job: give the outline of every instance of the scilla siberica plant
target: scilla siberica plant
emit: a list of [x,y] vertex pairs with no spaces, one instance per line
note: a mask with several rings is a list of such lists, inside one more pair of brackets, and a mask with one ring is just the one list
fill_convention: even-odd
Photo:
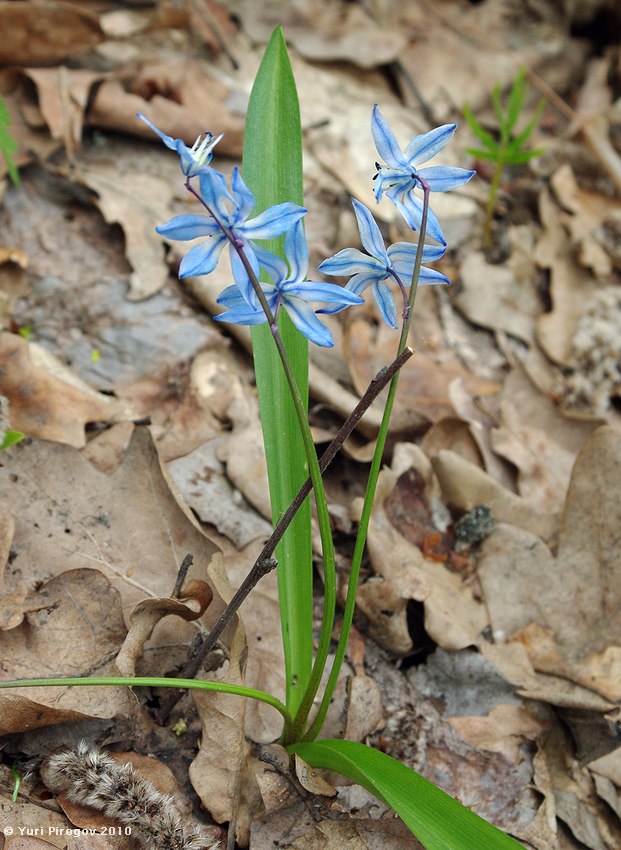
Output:
[[[6,687],[47,684],[142,685],[222,691],[260,700],[278,709],[284,721],[281,744],[312,766],[334,770],[361,784],[393,808],[428,850],[516,850],[520,845],[409,768],[376,749],[349,740],[318,740],[345,656],[367,530],[401,366],[412,352],[406,347],[418,285],[450,283],[444,275],[422,265],[441,258],[447,246],[440,224],[428,205],[431,192],[454,190],[473,178],[474,171],[444,166],[421,167],[448,144],[457,126],[449,123],[416,137],[402,150],[377,105],[372,109],[371,130],[381,162],[377,163],[374,187],[377,200],[389,197],[418,238],[417,243],[398,242],[387,248],[371,211],[358,200],[352,199],[363,249],[346,248],[320,264],[323,273],[350,278],[346,285],[307,281],[308,253],[303,227],[300,124],[296,90],[282,33],[276,29],[268,46],[249,101],[242,172],[235,168],[230,183],[210,164],[217,139],[208,133],[191,148],[161,131],[142,116],[168,147],[178,153],[186,187],[203,207],[200,214],[179,215],[156,229],[166,239],[202,239],[185,256],[180,267],[180,277],[208,274],[215,268],[224,248],[228,245],[233,280],[217,299],[224,310],[215,320],[250,326],[275,526],[275,533],[254,566],[259,568],[254,582],[278,563],[279,596],[286,671],[286,701],[253,688],[219,682],[148,677],[27,680],[0,684]],[[401,326],[394,363],[384,371],[392,377],[367,486],[351,568],[341,631],[323,693],[319,694],[330,648],[336,608],[336,579],[334,552],[322,473],[378,390],[369,390],[323,458],[317,458],[307,419],[308,341],[321,346],[333,346],[332,334],[317,314],[334,313],[361,303],[365,291],[370,290],[382,317],[392,329]],[[323,614],[317,648],[313,655],[312,560],[308,473],[316,505],[322,545],[324,588]],[[254,585],[249,576],[227,610],[233,612]],[[216,624],[206,643],[212,645],[224,627]],[[383,374],[375,380],[380,388],[388,381]],[[278,542],[277,561],[270,558]],[[426,244],[428,234],[438,245]]]

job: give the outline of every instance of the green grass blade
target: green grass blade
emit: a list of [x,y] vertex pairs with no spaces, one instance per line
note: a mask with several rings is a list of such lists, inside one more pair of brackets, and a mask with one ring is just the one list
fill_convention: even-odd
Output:
[[522,845],[484,820],[417,773],[384,753],[356,742],[340,740],[322,740],[309,743],[302,743],[288,747],[288,752],[297,754],[312,767],[333,770],[357,782],[386,803],[397,813],[427,850],[523,850]]
[[[243,177],[257,199],[257,213],[274,204],[290,201],[303,204],[302,162],[302,137],[297,93],[282,31],[277,27],[268,44],[252,90],[247,114],[243,156]],[[275,520],[287,507],[308,475],[305,451],[286,381],[269,327],[252,328],[253,353],[269,477],[272,514]],[[286,661],[287,705],[293,713],[297,708],[310,675],[312,660],[312,562],[310,504],[308,500],[297,515],[277,550],[281,623]],[[281,311],[279,325],[297,383],[306,405],[308,396],[308,342],[295,328],[285,313]],[[282,239],[265,243],[269,250],[284,257]]]
[[0,691],[7,689],[36,687],[71,686],[98,686],[157,687],[221,692],[261,701],[275,708],[282,716],[287,726],[291,725],[292,719],[284,704],[274,696],[262,691],[244,686],[206,680],[153,677],[119,677],[58,677],[25,679],[4,681],[0,679]]

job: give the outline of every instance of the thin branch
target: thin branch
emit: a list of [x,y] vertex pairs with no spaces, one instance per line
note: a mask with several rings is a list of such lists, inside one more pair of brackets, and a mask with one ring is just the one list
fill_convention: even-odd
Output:
[[[311,492],[312,485],[309,477],[302,486],[292,502],[281,518],[250,571],[214,626],[201,647],[186,664],[180,674],[180,678],[193,678],[199,671],[205,659],[237,612],[242,603],[263,576],[272,571],[278,564],[272,557],[277,546],[300,507]],[[354,410],[343,424],[335,437],[319,460],[322,475],[341,448],[373,401],[412,355],[414,351],[407,346],[390,365],[383,367],[373,379]],[[182,695],[184,691],[173,691],[166,697],[157,714],[158,721],[163,724]]]

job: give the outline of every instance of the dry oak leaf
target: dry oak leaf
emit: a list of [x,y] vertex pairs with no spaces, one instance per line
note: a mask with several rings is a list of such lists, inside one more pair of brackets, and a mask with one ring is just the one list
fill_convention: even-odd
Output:
[[[116,671],[109,659],[115,655],[126,634],[122,615],[120,595],[100,571],[92,569],[77,569],[66,571],[42,584],[36,594],[40,610],[27,613],[24,623],[11,630],[0,633],[1,678],[10,680],[30,677],[79,676],[87,674],[115,675]],[[89,688],[42,687],[0,691],[0,735],[89,717],[110,718],[120,714],[132,714],[132,698],[127,688]]]
[[0,42],[0,65],[46,65],[53,64],[69,56],[73,58],[100,43],[104,38],[97,15],[84,8],[83,4],[64,2],[57,0],[27,0],[27,2],[0,2],[0,30],[5,36]]
[[28,436],[61,442],[78,448],[85,445],[85,425],[91,422],[111,422],[125,417],[125,405],[107,396],[99,394],[79,379],[47,351],[17,335],[4,332],[0,335],[0,393],[9,399],[11,427],[23,432]]
[[535,669],[566,677],[614,702],[621,700],[621,609],[619,605],[619,590],[621,586],[621,496],[618,485],[621,472],[621,433],[608,426],[596,430],[586,442],[575,463],[566,502],[556,560],[543,542],[531,534],[507,525],[499,525],[482,545],[479,573],[494,632],[524,642]]
[[[135,429],[122,464],[110,475],[98,471],[76,450],[60,444],[33,441],[30,445],[19,444],[2,453],[0,488],[16,518],[12,569],[22,571],[32,582],[76,568],[96,566],[121,593],[122,608],[129,624],[129,613],[145,596],[164,597],[170,595],[183,559],[189,552],[195,558],[187,577],[207,581],[214,593],[214,600],[201,619],[207,629],[214,624],[232,594],[219,550],[204,534],[187,508],[178,502],[161,467],[149,430],[143,427]],[[177,618],[166,618],[157,628],[157,634],[163,642],[184,644],[194,636],[197,628]],[[224,635],[224,643],[229,642],[237,627],[234,623]]]
[[411,543],[396,530],[387,516],[384,506],[397,481],[397,476],[389,468],[380,473],[375,504],[369,527],[368,548],[375,575],[359,588],[358,604],[370,621],[370,632],[375,640],[390,651],[405,655],[412,649],[412,642],[407,621],[407,607],[411,598],[423,602],[425,611],[425,629],[436,643],[446,649],[460,649],[475,643],[488,622],[484,607],[474,599],[472,589],[464,584],[461,576],[447,569],[443,564],[426,559],[419,548]]

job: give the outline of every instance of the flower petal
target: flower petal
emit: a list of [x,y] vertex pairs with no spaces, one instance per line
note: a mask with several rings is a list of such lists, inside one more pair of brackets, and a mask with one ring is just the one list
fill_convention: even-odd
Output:
[[286,262],[280,257],[272,253],[260,245],[253,243],[253,250],[261,268],[265,270],[276,284],[283,281],[287,278],[288,270]]
[[463,185],[469,181],[476,173],[476,171],[455,167],[448,167],[437,166],[419,170],[418,174],[420,178],[425,180],[429,186],[431,191],[438,192],[446,192]]
[[285,240],[285,253],[289,267],[289,272],[287,280],[294,283],[304,281],[308,271],[309,252],[303,226],[301,220],[298,220],[292,228],[287,233]]
[[259,215],[249,221],[242,224],[238,224],[236,229],[249,239],[269,239],[281,236],[306,214],[307,210],[291,202],[286,202],[269,208]]
[[371,212],[365,205],[353,198],[351,198],[357,220],[361,243],[368,253],[372,256],[376,258],[387,266],[388,260],[385,244],[379,228]]
[[166,223],[155,228],[157,233],[170,239],[185,241],[197,238],[203,236],[216,236],[221,233],[215,220],[210,216],[194,214],[178,215]]
[[[355,295],[360,296],[370,286],[374,285],[379,281],[376,276],[361,273],[353,276],[346,285],[345,289]],[[345,309],[348,305],[342,304],[319,309],[315,312],[322,314],[334,314],[340,312]]]
[[397,320],[397,313],[395,303],[389,286],[385,282],[379,281],[373,288],[373,294],[377,305],[381,315],[386,324],[395,329],[398,327]]
[[405,151],[405,156],[408,162],[411,166],[426,162],[447,145],[457,128],[457,124],[445,124],[423,134],[415,136],[408,145]]
[[373,138],[378,152],[387,165],[396,168],[409,168],[409,163],[400,148],[393,133],[384,118],[377,104],[375,104],[372,111],[372,115],[371,126]]
[[386,274],[386,267],[375,258],[362,253],[359,249],[353,248],[347,248],[340,251],[332,257],[325,260],[320,264],[319,269],[322,273],[337,276],[346,276],[362,272],[374,273],[378,275]]
[[256,206],[256,201],[253,194],[245,183],[237,166],[233,170],[232,182],[231,183],[234,200],[238,210],[234,220],[244,222]]
[[264,324],[268,321],[262,309],[253,310],[246,304],[245,306],[235,307],[213,317],[215,321],[220,321],[242,325],[253,326]]
[[332,347],[334,344],[331,332],[318,318],[312,308],[306,301],[292,296],[288,296],[283,299],[283,305],[291,319],[300,332],[311,341],[320,346],[325,347]]
[[335,284],[305,281],[306,282],[286,282],[282,288],[283,293],[300,298],[306,301],[316,301],[332,303],[341,302],[345,306],[353,305],[363,303],[363,299],[350,291],[349,288],[342,287]]
[[[244,298],[250,307],[254,309],[259,309],[257,296],[247,271],[236,249],[231,247],[230,252],[231,268],[235,282],[239,288]],[[244,252],[256,279],[258,279],[260,273],[259,264],[253,249],[249,244],[244,243]]]
[[184,278],[190,276],[196,276],[208,274],[215,269],[222,251],[226,242],[226,238],[222,235],[207,239],[207,240],[193,247],[183,258],[180,264],[179,273],[179,277]]
[[[400,198],[395,197],[391,199],[410,227],[414,230],[419,230],[422,218],[423,201],[412,193],[409,193]],[[447,243],[437,218],[430,207],[428,210],[426,234],[446,247]]]
[[420,272],[418,285],[422,286],[426,285],[445,284],[451,284],[451,280],[438,271],[422,266]]
[[236,203],[227,189],[225,176],[212,168],[207,167],[199,175],[201,197],[209,209],[218,216],[219,220],[227,226],[232,226],[235,222],[235,216],[227,207],[227,201],[232,204]]
[[139,112],[135,114],[154,131],[168,148],[177,152],[180,153],[178,146],[180,142],[184,144],[181,140],[172,138],[172,137],[164,133],[158,128],[142,113]]

